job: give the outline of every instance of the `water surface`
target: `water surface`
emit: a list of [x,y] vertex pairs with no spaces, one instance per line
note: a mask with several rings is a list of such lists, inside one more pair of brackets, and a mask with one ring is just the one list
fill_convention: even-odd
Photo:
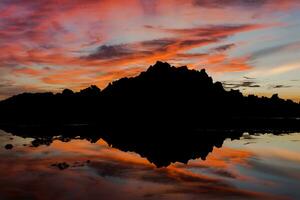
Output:
[[[83,139],[61,140],[57,139],[48,145],[32,145],[33,138],[22,138],[0,130],[0,194],[2,200],[11,199],[107,199],[115,200],[122,199],[153,199],[157,200],[194,199],[300,199],[300,133],[274,135],[270,134],[260,134],[250,135],[246,133],[238,140],[226,139],[221,148],[213,147],[213,151],[203,160],[199,158],[190,160],[187,164],[176,162],[166,167],[158,167],[135,152],[125,152],[109,146],[102,138],[95,143]],[[13,148],[9,150],[5,148],[5,144],[12,144]],[[186,151],[182,146],[178,145],[178,150]]]

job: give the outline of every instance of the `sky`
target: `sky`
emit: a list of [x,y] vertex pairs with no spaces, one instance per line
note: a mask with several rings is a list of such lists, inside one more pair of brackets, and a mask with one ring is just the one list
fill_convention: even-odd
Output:
[[239,89],[245,94],[252,94],[270,96],[274,93],[278,93],[280,97],[300,101],[300,0],[125,0],[0,0],[0,99],[24,92],[41,92],[48,91],[59,92],[64,88],[69,88],[76,91],[94,84],[103,89],[110,82],[125,76],[136,76],[158,60],[168,62],[175,66],[185,65],[193,69],[200,69],[204,68],[215,81],[221,81],[227,89]]

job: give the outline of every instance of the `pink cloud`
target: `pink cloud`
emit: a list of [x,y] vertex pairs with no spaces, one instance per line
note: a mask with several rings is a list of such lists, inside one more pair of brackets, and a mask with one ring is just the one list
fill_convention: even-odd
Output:
[[[117,78],[127,73],[117,72],[123,68],[129,68],[133,67],[141,69],[146,67],[158,60],[170,61],[173,65],[184,63],[191,65],[204,64],[213,71],[224,72],[230,72],[248,70],[252,68],[247,61],[247,56],[237,57],[228,59],[228,48],[222,52],[223,58],[217,52],[203,53],[189,53],[192,49],[200,48],[219,43],[233,36],[241,33],[270,28],[276,25],[276,21],[271,23],[263,17],[261,23],[256,18],[258,12],[267,15],[273,12],[283,12],[296,7],[299,3],[291,0],[281,1],[254,1],[248,2],[236,0],[222,1],[191,0],[185,1],[157,0],[150,3],[142,0],[130,0],[126,2],[126,8],[122,2],[115,0],[94,0],[80,1],[66,0],[56,1],[52,0],[30,1],[13,0],[0,3],[0,68],[14,68],[15,76],[30,76],[48,84],[60,83],[68,87],[73,85],[67,81],[77,81],[79,85],[87,81],[98,82],[99,85],[105,85],[110,81],[107,74],[116,73],[111,78]],[[65,68],[54,72],[37,70],[36,66],[45,66],[55,69]],[[103,78],[94,74],[106,74]],[[76,69],[81,73],[73,73]]]

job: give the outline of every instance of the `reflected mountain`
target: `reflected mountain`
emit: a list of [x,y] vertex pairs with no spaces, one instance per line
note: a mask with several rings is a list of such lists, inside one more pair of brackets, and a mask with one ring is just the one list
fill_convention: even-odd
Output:
[[[244,130],[222,130],[186,129],[167,129],[163,128],[149,131],[150,130],[134,129],[111,129],[109,130],[101,127],[86,125],[69,125],[67,126],[2,126],[1,129],[11,134],[25,138],[33,138],[32,147],[37,147],[41,145],[50,145],[55,140],[59,140],[64,142],[68,142],[74,139],[84,139],[94,143],[101,139],[107,142],[110,146],[126,152],[134,152],[147,159],[158,167],[165,167],[175,162],[187,163],[190,160],[200,158],[204,161],[208,154],[212,152],[214,147],[221,148],[225,140],[228,139],[234,140],[239,139],[243,136]],[[249,132],[249,134],[254,134],[253,132]],[[273,132],[273,134],[277,134],[277,132]]]

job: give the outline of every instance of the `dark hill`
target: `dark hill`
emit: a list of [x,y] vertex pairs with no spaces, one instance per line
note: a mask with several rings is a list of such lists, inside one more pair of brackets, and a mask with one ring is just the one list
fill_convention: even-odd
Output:
[[[105,107],[105,113],[108,113],[107,117],[108,121],[124,122],[124,127],[130,124],[142,124],[147,127],[164,126],[192,126],[196,127],[225,128],[238,127],[242,128],[252,126],[259,128],[273,128],[287,123],[281,118],[295,118],[300,115],[300,106],[290,100],[284,100],[275,95],[271,98],[262,97],[262,98],[252,95],[245,97],[237,90],[225,91],[221,83],[216,81],[214,84],[212,78],[208,76],[204,69],[200,71],[190,70],[186,67],[173,67],[166,63],[158,62],[153,66],[151,66],[146,72],[142,72],[139,76],[131,78],[124,78],[114,82],[102,91],[102,95]],[[274,123],[274,119],[281,119],[279,123]],[[288,126],[292,125],[288,123]]]
[[27,93],[15,96],[0,102],[0,123],[21,124],[47,124],[56,123],[60,124],[75,123],[91,123],[118,129],[137,127],[151,129],[164,126],[170,128],[179,127],[224,128],[264,128],[268,129],[287,128],[299,128],[299,120],[295,119],[300,116],[300,105],[289,100],[284,100],[275,95],[271,98],[259,97],[252,95],[245,97],[237,90],[226,91],[220,82],[213,82],[212,78],[208,76],[204,69],[200,71],[190,70],[186,67],[172,67],[168,63],[158,62],[153,66],[149,66],[148,70],[133,78],[123,78],[113,82],[101,91],[95,85],[79,92],[74,92],[68,89],[59,94],[47,93],[31,94]]

